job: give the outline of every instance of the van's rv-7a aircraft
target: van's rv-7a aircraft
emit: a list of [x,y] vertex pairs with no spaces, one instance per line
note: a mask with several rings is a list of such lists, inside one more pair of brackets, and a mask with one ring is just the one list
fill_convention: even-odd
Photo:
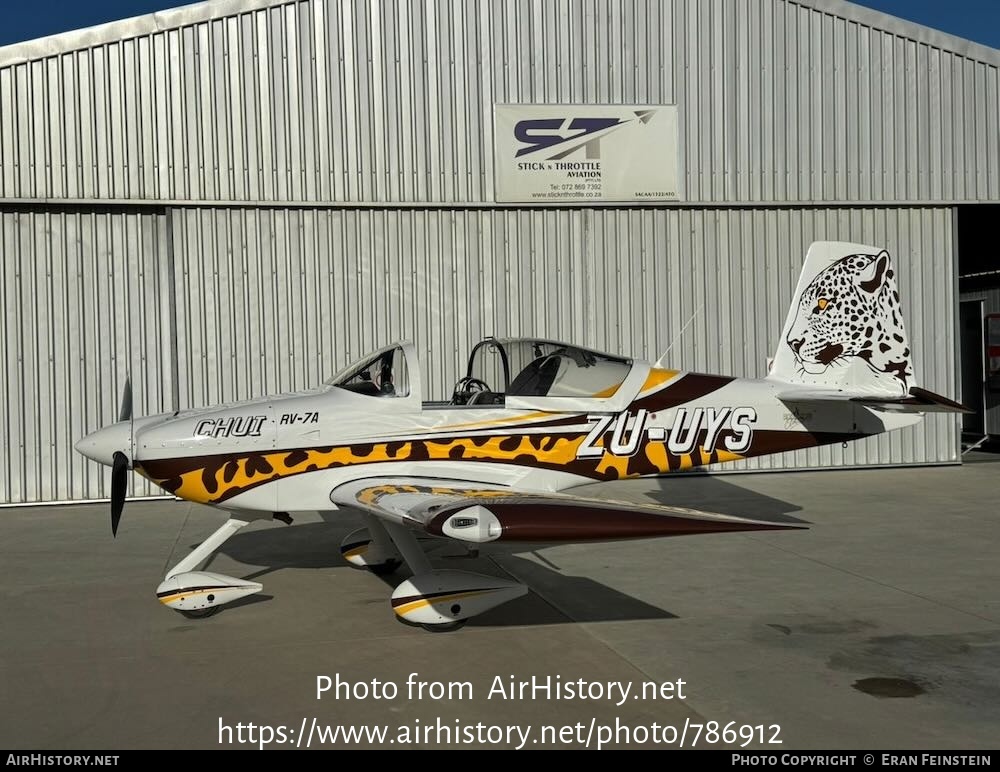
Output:
[[527,586],[496,577],[432,567],[416,536],[427,534],[476,546],[492,542],[563,543],[798,527],[668,506],[608,501],[565,493],[574,486],[604,480],[661,475],[704,465],[858,439],[913,424],[930,411],[961,412],[964,406],[916,386],[892,262],[886,251],[858,244],[820,241],[811,245],[768,376],[757,380],[689,372],[546,340],[490,338],[476,345],[450,401],[423,402],[415,349],[405,342],[379,350],[311,391],[141,418],[131,417],[131,392],[127,386],[120,421],[78,441],[77,450],[112,469],[111,528],[117,533],[130,468],[177,497],[227,510],[232,518],[170,571],[156,592],[162,603],[189,616],[206,616],[222,605],[262,590],[261,584],[198,569],[224,541],[253,519],[276,517],[290,523],[289,512],[349,508],[361,511],[368,526],[349,535],[340,546],[346,561],[379,574],[391,574],[405,561],[412,575],[393,590],[390,605],[401,619],[437,631],[455,629],[476,615],[527,593]]

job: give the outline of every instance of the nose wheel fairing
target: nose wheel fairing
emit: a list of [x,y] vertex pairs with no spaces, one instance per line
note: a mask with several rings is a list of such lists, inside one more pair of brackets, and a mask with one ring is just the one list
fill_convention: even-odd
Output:
[[193,571],[170,575],[157,587],[157,596],[161,603],[180,612],[201,612],[213,609],[260,591],[263,586],[259,583],[243,580],[212,572]]
[[238,531],[248,525],[247,521],[231,518],[168,572],[165,578],[158,587],[156,593],[161,603],[191,618],[197,618],[210,615],[226,604],[260,591],[263,586],[259,583],[232,577],[223,574],[196,570],[202,564],[227,540]]

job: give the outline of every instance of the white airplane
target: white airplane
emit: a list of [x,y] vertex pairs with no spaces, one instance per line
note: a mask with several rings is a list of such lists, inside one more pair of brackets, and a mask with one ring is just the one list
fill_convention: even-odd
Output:
[[811,245],[769,374],[763,380],[699,374],[547,340],[491,338],[476,344],[450,401],[424,401],[414,346],[404,342],[382,348],[310,391],[142,418],[131,417],[131,391],[127,385],[119,422],[84,437],[75,447],[87,457],[112,467],[111,528],[116,535],[130,468],[180,498],[225,509],[232,518],[169,572],[156,592],[162,603],[189,616],[205,616],[227,603],[261,590],[261,584],[198,569],[222,543],[253,519],[273,517],[291,523],[290,511],[360,510],[368,524],[342,541],[344,559],[381,575],[393,573],[405,562],[412,574],[392,592],[391,606],[400,619],[436,631],[456,629],[472,617],[527,593],[527,586],[496,577],[433,567],[416,537],[428,535],[477,546],[495,542],[560,543],[798,527],[667,506],[598,500],[564,492],[574,486],[597,481],[660,475],[715,463],[857,439],[916,423],[929,411],[962,412],[964,406],[916,386],[892,263],[886,251],[859,244],[821,242]]

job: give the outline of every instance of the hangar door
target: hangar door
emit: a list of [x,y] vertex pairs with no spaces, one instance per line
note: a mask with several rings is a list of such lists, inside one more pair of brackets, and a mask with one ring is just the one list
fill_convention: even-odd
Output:
[[[0,376],[0,424],[6,450],[0,462],[0,503],[77,500],[108,497],[108,471],[73,451],[73,443],[85,433],[115,420],[126,375],[132,374],[135,414],[154,413],[170,408],[172,303],[164,211],[155,209],[71,207],[57,209],[47,207],[0,207],[0,306],[4,322],[0,337],[0,360],[8,364]],[[129,475],[132,496],[154,492],[137,475]]]

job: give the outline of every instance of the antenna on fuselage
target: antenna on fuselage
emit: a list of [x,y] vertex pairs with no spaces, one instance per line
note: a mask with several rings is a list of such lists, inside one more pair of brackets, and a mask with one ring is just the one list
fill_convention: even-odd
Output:
[[702,301],[697,308],[691,315],[687,321],[671,342],[667,348],[655,362],[654,367],[661,368],[666,367],[666,358],[670,351],[682,337],[685,332],[704,307],[704,301]]

